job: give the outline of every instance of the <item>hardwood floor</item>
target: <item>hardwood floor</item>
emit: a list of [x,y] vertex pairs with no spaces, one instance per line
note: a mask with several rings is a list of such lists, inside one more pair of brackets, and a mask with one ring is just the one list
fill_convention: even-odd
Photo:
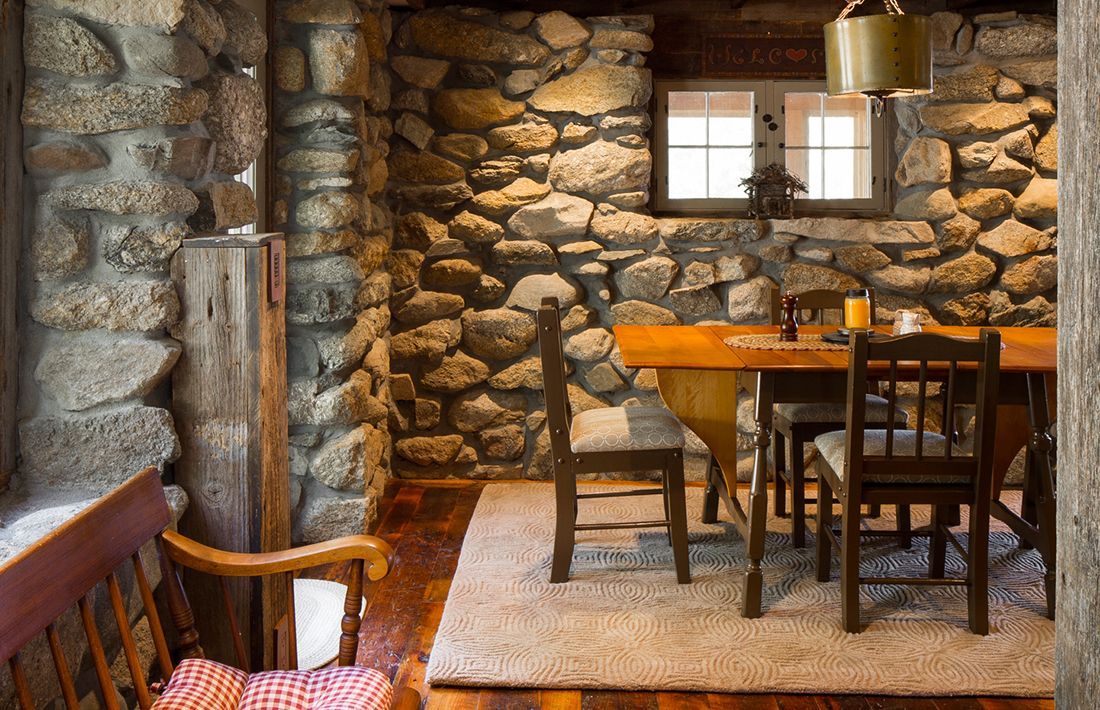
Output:
[[[488,710],[519,710],[541,708],[548,710],[709,710],[1051,710],[1055,706],[1051,700],[960,698],[907,698],[864,696],[754,695],[571,690],[431,689],[424,683],[427,662],[469,521],[484,484],[477,482],[398,482],[387,487],[374,533],[392,543],[397,558],[393,572],[379,583],[367,586],[367,605],[361,635],[359,663],[385,671],[397,686],[409,686],[421,692],[427,709]],[[337,569],[324,576],[339,574]]]

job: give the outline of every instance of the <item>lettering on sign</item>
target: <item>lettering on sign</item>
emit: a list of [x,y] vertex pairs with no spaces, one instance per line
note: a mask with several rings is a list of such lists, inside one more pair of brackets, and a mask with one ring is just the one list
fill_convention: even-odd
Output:
[[825,58],[824,41],[823,37],[735,36],[720,35],[703,37],[703,74],[707,76],[730,77],[756,77],[760,78],[779,77],[819,78],[825,77]]

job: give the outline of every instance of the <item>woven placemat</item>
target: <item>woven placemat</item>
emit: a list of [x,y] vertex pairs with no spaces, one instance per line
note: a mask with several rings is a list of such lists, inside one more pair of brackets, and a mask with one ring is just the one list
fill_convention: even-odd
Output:
[[740,349],[798,351],[841,351],[849,349],[847,344],[836,344],[824,341],[820,335],[814,334],[807,334],[799,335],[797,341],[779,341],[779,334],[773,333],[767,334],[755,334],[734,336],[724,339],[724,343],[731,348]]

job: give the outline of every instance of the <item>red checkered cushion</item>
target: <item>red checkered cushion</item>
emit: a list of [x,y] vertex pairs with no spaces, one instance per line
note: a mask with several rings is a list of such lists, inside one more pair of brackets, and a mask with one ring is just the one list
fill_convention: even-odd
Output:
[[243,671],[205,659],[185,659],[176,667],[165,690],[153,706],[153,710],[234,710],[238,705],[250,676]]
[[178,665],[165,690],[153,706],[155,710],[387,710],[392,702],[392,687],[385,675],[375,670],[356,666],[331,668],[317,671],[270,671],[249,675],[240,670],[205,659],[186,659]]
[[239,710],[384,710],[389,708],[392,698],[392,687],[385,675],[373,669],[351,666],[312,671],[267,671],[250,676],[238,706]]

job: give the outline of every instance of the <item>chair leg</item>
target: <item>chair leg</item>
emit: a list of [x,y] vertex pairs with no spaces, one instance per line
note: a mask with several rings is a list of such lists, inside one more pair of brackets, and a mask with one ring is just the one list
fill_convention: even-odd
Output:
[[556,472],[555,479],[556,513],[555,538],[550,583],[560,583],[568,581],[575,543],[575,528],[577,513],[576,480],[568,473]]
[[989,634],[988,607],[989,520],[988,501],[983,504],[979,504],[971,507],[970,514],[968,556],[967,566],[968,586],[968,612],[970,629],[974,634],[985,635]]
[[928,574],[930,578],[943,578],[945,574],[945,561],[947,542],[945,529],[946,521],[944,506],[932,506],[931,519],[933,528],[930,542]]
[[817,578],[819,582],[829,582],[831,574],[832,545],[827,531],[832,527],[833,519],[832,492],[828,481],[820,475],[818,481],[817,528],[816,538]]
[[842,623],[844,630],[850,633],[857,633],[861,631],[860,617],[859,578],[860,531],[861,506],[859,500],[854,500],[849,496],[843,503],[841,526],[841,561],[840,565],[841,585]]
[[[667,521],[671,521],[670,512],[669,489],[670,490],[668,471],[664,471],[662,475],[664,514],[664,519]],[[672,545],[672,540],[671,523],[666,529],[667,538],[670,546]]]
[[881,504],[869,504],[868,507],[867,517],[878,519],[881,515]]
[[710,524],[717,522],[720,496],[717,485],[726,485],[721,480],[721,473],[719,465],[712,453],[709,459],[706,471],[706,484],[701,522]]
[[805,442],[800,436],[794,435],[791,439],[791,488],[792,502],[791,509],[793,546],[797,548],[805,548],[806,526],[805,478]]
[[775,488],[774,505],[774,513],[776,517],[786,517],[786,478],[787,474],[786,459],[786,437],[776,428],[773,433],[774,484]]
[[898,504],[896,507],[897,527],[899,534],[899,547],[903,549],[910,549],[912,544],[912,537],[911,532],[912,528],[911,521],[911,510],[909,505],[905,504]]
[[688,543],[685,486],[682,453],[677,452],[668,456],[666,460],[666,489],[669,502],[671,524],[670,529],[674,559],[678,583],[683,584],[691,583],[691,579],[688,555]]

